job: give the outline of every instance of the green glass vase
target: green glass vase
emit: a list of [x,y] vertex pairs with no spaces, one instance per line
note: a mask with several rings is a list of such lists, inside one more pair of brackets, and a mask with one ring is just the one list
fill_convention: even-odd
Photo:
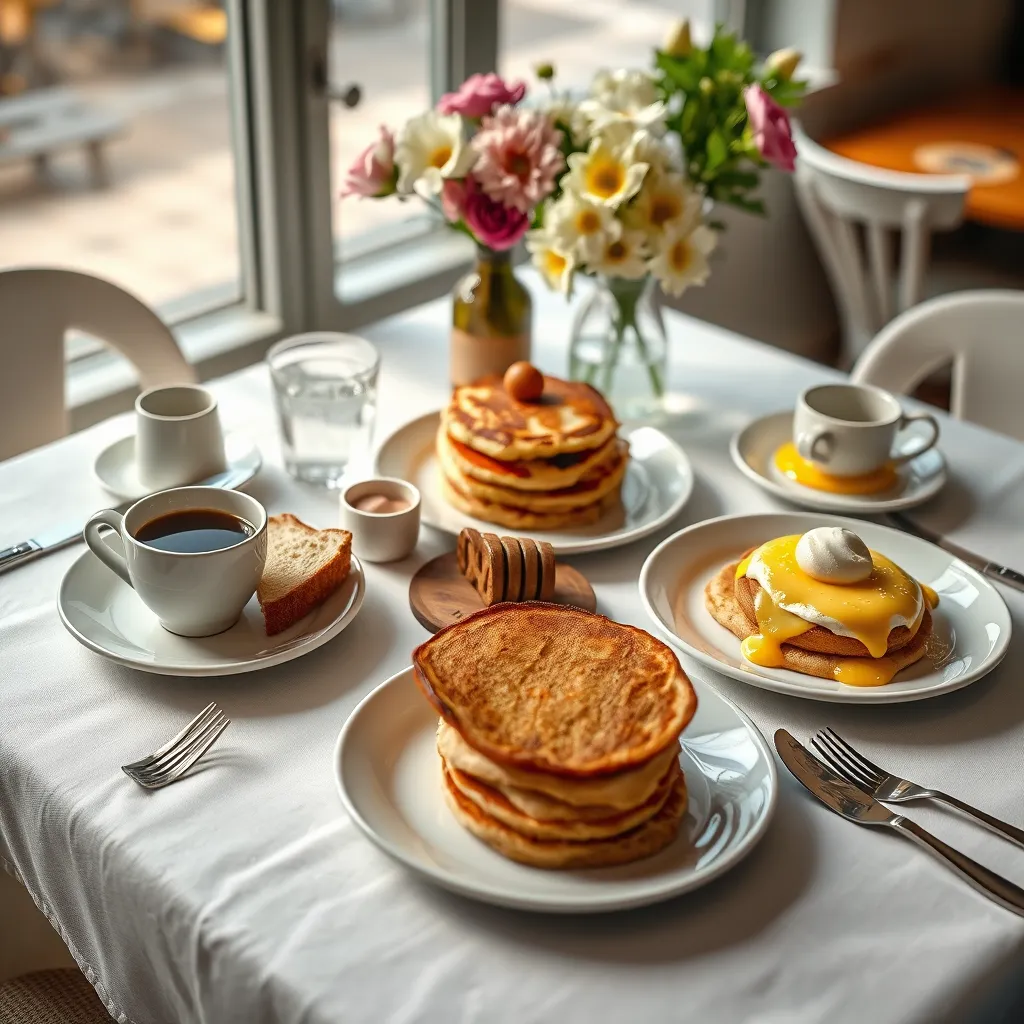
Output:
[[453,313],[450,349],[450,373],[453,386],[467,385],[490,375],[502,375],[512,363],[531,358],[532,303],[530,294],[514,274],[510,251],[496,252],[479,246],[475,264],[472,270],[458,281],[453,291]]

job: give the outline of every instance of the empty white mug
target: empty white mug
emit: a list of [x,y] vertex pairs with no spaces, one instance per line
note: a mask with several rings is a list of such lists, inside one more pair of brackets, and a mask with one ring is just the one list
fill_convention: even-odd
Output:
[[146,488],[153,491],[196,482],[226,470],[226,460],[223,436],[215,397],[207,389],[194,385],[174,385],[151,388],[139,395],[135,402],[136,416],[135,457],[139,481]]
[[[926,413],[906,414],[894,396],[880,388],[857,384],[830,384],[808,388],[798,400],[794,416],[793,437],[798,453],[826,473],[835,476],[858,476],[870,473],[890,462],[901,464],[915,458],[935,445],[939,435],[939,425],[934,417]],[[912,447],[893,450],[899,432],[917,423],[925,423],[930,434]]]
[[[83,529],[85,542],[101,561],[130,585],[167,631],[184,636],[201,637],[223,632],[237,621],[261,579],[267,555],[267,513],[262,504],[244,493],[211,487],[184,487],[164,491],[139,499],[122,517],[112,508],[95,513]],[[215,510],[240,518],[252,527],[254,532],[233,546],[200,552],[165,551],[135,538],[142,526],[163,515],[188,510]],[[103,537],[103,526],[118,532],[123,555],[117,552]]]

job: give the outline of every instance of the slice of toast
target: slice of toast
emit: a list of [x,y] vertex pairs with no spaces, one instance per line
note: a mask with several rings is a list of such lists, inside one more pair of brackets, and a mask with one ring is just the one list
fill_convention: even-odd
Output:
[[317,530],[307,525],[290,513],[268,518],[268,553],[263,575],[257,590],[257,597],[264,616],[267,636],[272,636],[289,628],[330,596],[349,575],[351,560],[351,533],[341,529]]

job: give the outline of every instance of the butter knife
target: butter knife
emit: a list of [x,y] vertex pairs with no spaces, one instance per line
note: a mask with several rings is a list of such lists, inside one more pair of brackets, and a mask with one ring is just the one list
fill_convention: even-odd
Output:
[[955,544],[939,534],[934,532],[898,512],[888,513],[888,518],[901,529],[928,541],[956,557],[981,573],[1024,593],[1024,574],[1013,569],[988,560]]
[[[41,556],[64,548],[83,539],[84,520],[73,524],[66,522],[39,532],[34,537],[0,550],[0,575]],[[245,481],[250,474],[246,469],[229,469],[190,486],[208,486],[226,489],[233,489]],[[113,508],[122,515],[144,495],[124,501]]]
[[974,888],[1001,906],[1024,917],[1024,890],[948,845],[906,817],[893,813],[866,793],[842,779],[784,729],[778,729],[774,738],[776,749],[784,764],[807,790],[827,807],[844,818],[862,825],[889,827],[912,840],[959,875]]

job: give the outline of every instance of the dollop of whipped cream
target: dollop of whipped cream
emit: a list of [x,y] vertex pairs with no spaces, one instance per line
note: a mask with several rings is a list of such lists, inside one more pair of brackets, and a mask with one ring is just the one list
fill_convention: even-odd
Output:
[[869,550],[864,542],[858,535],[847,529],[838,527],[820,527],[807,532],[799,540],[796,547],[796,559],[800,568],[810,576],[822,582],[837,584],[849,584],[859,582],[870,576],[873,566]]

